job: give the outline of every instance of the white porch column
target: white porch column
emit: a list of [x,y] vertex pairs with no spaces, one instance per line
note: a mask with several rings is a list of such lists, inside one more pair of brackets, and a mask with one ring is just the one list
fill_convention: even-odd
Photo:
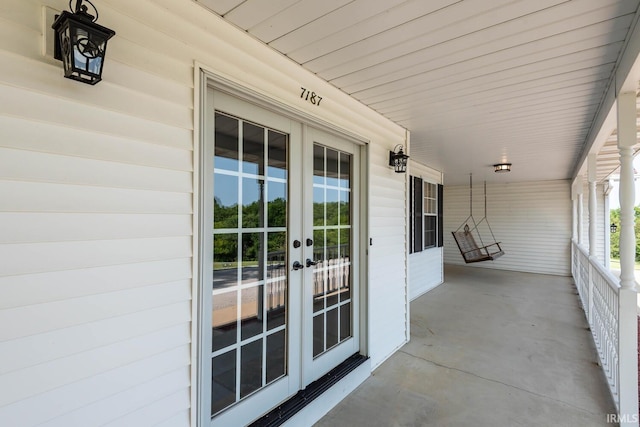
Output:
[[571,187],[572,212],[572,239],[574,242],[578,242],[578,193],[576,189],[577,187],[576,180],[574,180]]
[[610,211],[610,195],[612,187],[612,181],[610,180],[605,188],[604,195],[604,216],[603,220],[604,232],[604,266],[608,269],[610,269],[610,265],[611,253],[610,249],[611,243],[611,237],[610,226],[611,222]]
[[588,174],[589,196],[589,203],[588,207],[589,215],[589,257],[596,257],[597,253],[596,251],[597,233],[597,206],[596,177],[596,154],[588,154]]
[[632,148],[637,143],[636,130],[636,97],[635,92],[627,92],[619,95],[617,102],[618,124],[618,146],[620,157],[620,184],[619,188],[620,210],[620,244],[621,286],[626,289],[635,289],[635,275],[634,274],[635,260],[634,205],[635,193]]
[[584,240],[584,217],[583,186],[582,177],[578,176],[576,179],[576,185],[578,201],[578,211],[577,220],[578,244],[583,246]]
[[637,354],[637,297],[634,272],[635,262],[634,203],[634,178],[632,148],[637,142],[636,115],[636,91],[622,93],[618,96],[617,103],[618,129],[618,147],[620,155],[620,241],[621,287],[619,297],[619,319],[618,323],[620,404],[621,426],[638,426],[638,377]]
[[572,240],[576,241],[577,243],[578,237],[578,203],[577,196],[576,196],[572,198]]

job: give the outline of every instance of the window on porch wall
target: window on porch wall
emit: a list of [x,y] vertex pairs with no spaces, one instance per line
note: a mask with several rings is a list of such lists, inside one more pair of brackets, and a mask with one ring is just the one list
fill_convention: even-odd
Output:
[[424,181],[421,177],[410,176],[409,229],[409,245],[410,253],[419,252],[425,249],[443,246],[443,217],[442,213],[443,191],[443,186]]

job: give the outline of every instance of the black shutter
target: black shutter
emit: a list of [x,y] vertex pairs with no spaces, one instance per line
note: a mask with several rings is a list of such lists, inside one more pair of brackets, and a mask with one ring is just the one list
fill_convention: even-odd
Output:
[[422,211],[423,203],[423,180],[414,176],[413,191],[413,230],[414,252],[419,252],[423,250],[423,209]]
[[414,187],[413,176],[411,176],[409,182],[410,186],[409,191],[409,233],[408,237],[409,241],[409,253],[414,253],[413,234],[414,215],[413,211],[414,199],[413,189]]
[[438,184],[437,197],[437,240],[437,246],[442,247],[444,243],[443,240],[444,235],[443,228],[444,228],[443,223],[443,185]]

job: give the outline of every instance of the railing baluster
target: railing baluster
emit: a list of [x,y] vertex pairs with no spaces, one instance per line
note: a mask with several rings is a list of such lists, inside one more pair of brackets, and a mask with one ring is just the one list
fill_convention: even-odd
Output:
[[584,311],[589,324],[603,370],[607,379],[615,404],[619,409],[619,377],[618,332],[619,312],[618,313],[620,287],[618,280],[593,257],[589,257],[586,251],[578,244],[572,241],[572,272]]

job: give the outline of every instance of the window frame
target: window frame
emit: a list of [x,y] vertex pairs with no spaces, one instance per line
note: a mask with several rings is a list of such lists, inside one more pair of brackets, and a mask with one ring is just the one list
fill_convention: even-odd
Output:
[[[443,185],[422,179],[422,177],[410,175],[409,180],[409,203],[408,210],[409,234],[408,238],[409,248],[409,253],[422,252],[422,251],[443,246]],[[427,242],[426,234],[427,222],[431,222],[435,225],[435,229],[431,230],[432,234],[432,238]],[[434,210],[424,208],[428,201]]]
[[[423,207],[422,211],[423,221],[423,234],[424,234],[422,243],[423,249],[437,248],[438,238],[438,196],[437,184],[436,184],[423,180]],[[433,228],[427,226],[433,224]],[[426,233],[430,233],[428,238]]]

